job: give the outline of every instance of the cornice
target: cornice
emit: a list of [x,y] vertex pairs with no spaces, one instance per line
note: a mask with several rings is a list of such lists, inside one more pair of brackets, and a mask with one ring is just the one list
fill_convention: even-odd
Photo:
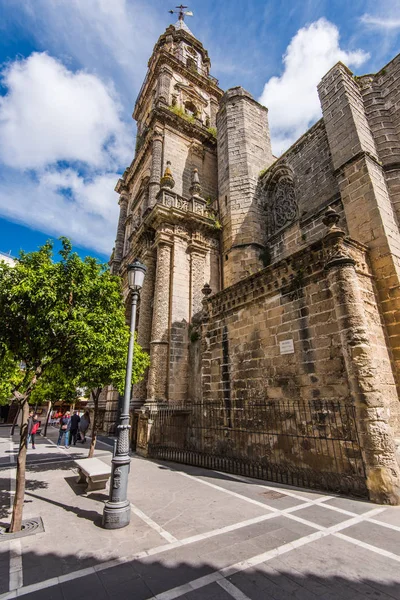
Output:
[[[231,311],[237,310],[248,303],[254,302],[262,298],[276,295],[287,296],[288,301],[294,301],[303,296],[302,290],[311,282],[320,280],[325,277],[327,263],[331,260],[332,251],[335,247],[335,240],[322,239],[290,256],[280,260],[250,276],[217,293],[206,300],[209,314],[211,318],[223,317]],[[371,277],[367,259],[367,248],[349,238],[344,238],[343,243],[347,252],[354,262],[355,270],[361,275]]]

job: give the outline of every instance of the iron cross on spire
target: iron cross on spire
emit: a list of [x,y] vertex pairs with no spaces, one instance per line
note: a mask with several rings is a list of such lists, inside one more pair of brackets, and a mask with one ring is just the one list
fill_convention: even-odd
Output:
[[179,15],[179,17],[178,17],[180,21],[184,21],[185,16],[193,16],[193,12],[191,11],[185,11],[188,7],[181,4],[182,5],[175,7],[179,10],[173,10],[167,11],[171,14],[175,14],[175,13]]

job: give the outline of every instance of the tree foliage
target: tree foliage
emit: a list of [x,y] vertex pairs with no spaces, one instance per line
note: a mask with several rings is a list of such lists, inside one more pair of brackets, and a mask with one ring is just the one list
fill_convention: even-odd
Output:
[[[119,278],[112,276],[106,267],[90,256],[83,260],[73,251],[69,240],[61,237],[62,245],[59,261],[53,262],[53,245],[49,241],[36,252],[22,253],[15,267],[0,262],[0,373],[10,370],[11,376],[7,381],[12,394],[20,400],[24,415],[17,469],[17,485],[11,531],[18,531],[21,525],[26,451],[27,427],[27,405],[35,387],[42,396],[48,386],[55,387],[63,382],[70,386],[100,388],[111,383],[121,390],[123,386],[129,330],[125,322],[125,312]],[[132,379],[137,382],[148,364],[148,356],[137,345]],[[12,367],[21,363],[25,366],[18,376]]]

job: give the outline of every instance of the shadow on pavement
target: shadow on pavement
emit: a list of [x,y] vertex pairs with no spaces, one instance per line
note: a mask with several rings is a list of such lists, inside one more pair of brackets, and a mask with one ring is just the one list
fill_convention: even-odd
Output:
[[[47,554],[28,552],[23,554],[24,586],[35,584],[86,568],[85,576],[79,576],[63,582],[34,591],[27,591],[26,597],[32,600],[63,600],[67,598],[104,600],[112,598],[120,600],[148,600],[173,589],[168,598],[179,598],[189,600],[232,600],[232,596],[223,587],[236,585],[236,598],[240,598],[238,589],[251,600],[282,600],[295,598],[299,600],[364,600],[371,597],[386,600],[398,598],[398,577],[393,576],[393,581],[378,581],[368,577],[351,578],[345,575],[325,576],[313,565],[300,572],[282,562],[278,565],[274,560],[259,565],[247,571],[240,571],[224,579],[218,571],[223,560],[218,567],[193,555],[193,560],[168,560],[168,553],[163,562],[150,557],[138,560],[130,560],[103,570],[97,570],[101,562],[95,557],[95,550],[88,548],[89,556],[65,555],[61,552]],[[3,578],[0,588],[0,592],[5,592],[8,582]],[[89,567],[98,567],[91,573],[87,573]],[[183,585],[188,586],[180,590],[175,589]],[[24,595],[23,588],[17,596]]]

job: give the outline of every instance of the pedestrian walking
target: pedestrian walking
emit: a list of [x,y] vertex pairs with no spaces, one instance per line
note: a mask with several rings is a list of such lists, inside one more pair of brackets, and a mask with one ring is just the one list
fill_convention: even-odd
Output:
[[32,419],[32,423],[30,436],[30,440],[32,443],[32,449],[36,449],[35,444],[35,436],[39,428],[40,424],[37,414],[33,414]]
[[28,446],[31,440],[31,434],[33,423],[33,418],[34,412],[32,409],[29,413],[28,424],[28,438],[27,442]]
[[69,436],[71,421],[70,413],[68,410],[63,417],[60,418],[60,425],[59,436],[57,444],[58,447],[61,444],[63,436],[65,435],[65,448],[69,448]]
[[86,433],[90,425],[90,418],[89,411],[86,411],[82,417],[81,418],[79,424],[79,431],[81,439],[82,444],[86,442]]
[[35,449],[35,435],[40,425],[40,423],[38,420],[37,416],[32,409],[29,413],[28,424],[28,437],[27,444],[29,447],[29,443],[32,442],[32,449]]
[[78,433],[78,427],[81,419],[77,410],[75,410],[74,413],[71,418],[70,431],[70,445],[72,442],[75,447],[77,439]]

